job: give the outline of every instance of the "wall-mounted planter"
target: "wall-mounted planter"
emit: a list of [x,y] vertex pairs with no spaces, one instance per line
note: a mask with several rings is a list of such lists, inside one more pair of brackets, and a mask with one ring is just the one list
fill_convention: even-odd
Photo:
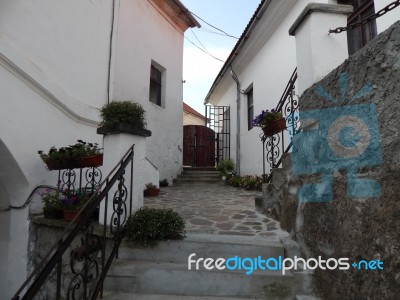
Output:
[[69,169],[82,168],[97,167],[103,165],[103,154],[97,154],[97,155],[81,158],[83,159],[72,159],[68,161],[63,161],[49,160],[45,161],[48,170],[58,170]]
[[150,137],[152,133],[149,130],[142,128],[133,127],[126,124],[120,123],[115,126],[111,127],[108,126],[104,126],[97,128],[97,133],[100,134],[107,135],[111,134],[126,133],[136,135],[144,137]]

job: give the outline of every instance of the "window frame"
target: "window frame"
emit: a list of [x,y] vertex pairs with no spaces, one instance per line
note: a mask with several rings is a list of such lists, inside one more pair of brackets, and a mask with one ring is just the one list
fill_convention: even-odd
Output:
[[[366,24],[355,28],[351,30],[347,31],[348,50],[349,56],[355,53],[366,45],[366,44],[377,36],[377,32],[376,19]],[[369,15],[375,14],[375,9],[374,0],[338,0],[337,3],[339,4],[352,5],[354,9],[353,13],[349,16],[347,20],[347,24],[349,24],[360,21],[364,18],[368,17],[367,13],[370,11]]]
[[247,126],[249,132],[253,127],[253,122],[252,122],[254,118],[254,93],[253,84],[252,84],[246,89],[245,93],[247,97]]
[[[153,104],[164,108],[165,106],[165,99],[166,73],[166,69],[154,61],[152,59],[150,67],[149,94],[149,102],[153,103]],[[152,96],[152,92],[156,92],[156,97]]]

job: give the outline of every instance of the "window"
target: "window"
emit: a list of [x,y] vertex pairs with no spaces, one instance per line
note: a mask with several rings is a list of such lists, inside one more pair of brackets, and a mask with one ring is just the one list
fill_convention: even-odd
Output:
[[[362,26],[357,27],[347,32],[348,48],[349,55],[353,54],[363,47],[377,35],[376,21],[374,20]],[[353,13],[348,17],[348,24],[358,22],[374,14],[375,13],[374,2],[373,0],[338,0],[338,4],[343,4],[352,5],[354,9]]]
[[247,112],[248,126],[248,130],[250,130],[253,128],[253,124],[252,122],[254,118],[254,112],[253,93],[253,89],[252,87],[247,91],[246,96],[247,94]]
[[162,72],[152,64],[151,67],[150,80],[150,84],[149,101],[157,105],[161,106],[162,92]]

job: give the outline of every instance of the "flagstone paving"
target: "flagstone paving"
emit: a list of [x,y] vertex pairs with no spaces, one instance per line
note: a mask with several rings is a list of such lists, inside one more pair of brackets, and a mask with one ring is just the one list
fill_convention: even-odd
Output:
[[254,197],[262,195],[260,191],[249,191],[225,185],[221,183],[188,183],[184,184],[178,184],[171,187],[161,188],[160,196],[156,197],[146,197],[143,204],[148,207],[159,208],[171,208],[181,213],[186,222],[186,229],[187,233],[203,233],[225,235],[258,236],[279,236],[281,232],[279,224],[276,220],[271,219],[256,211]]

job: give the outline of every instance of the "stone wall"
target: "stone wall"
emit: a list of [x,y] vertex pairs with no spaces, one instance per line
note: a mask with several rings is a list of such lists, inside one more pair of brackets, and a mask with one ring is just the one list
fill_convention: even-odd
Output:
[[[357,270],[351,267],[347,271],[317,269],[314,273],[314,281],[317,293],[324,299],[397,299],[400,292],[400,86],[400,22],[397,22],[323,79],[303,93],[300,100],[300,109],[303,119],[312,119],[301,123],[305,130],[296,139],[298,145],[287,159],[285,174],[279,178],[285,187],[279,200],[280,219],[282,227],[290,232],[300,245],[306,257],[349,257],[350,263],[361,260],[380,259],[384,264],[384,270]],[[345,133],[346,118],[342,119],[333,128],[331,120],[343,116],[352,116],[363,120],[364,132],[361,124],[358,131]],[[310,128],[318,128],[320,133],[313,137],[308,134]],[[354,138],[354,145],[346,144],[346,138],[343,134]],[[313,188],[311,184],[326,180],[326,185]],[[335,139],[342,142],[342,147],[335,146]],[[358,153],[351,153],[351,148],[357,148]],[[328,144],[334,153],[327,152]],[[331,195],[328,187],[333,186]],[[299,202],[299,192],[303,200]],[[334,129],[323,128],[327,126]]]
[[[30,274],[39,264],[44,257],[48,256],[48,252],[56,241],[61,237],[65,229],[69,223],[63,220],[56,220],[46,219],[40,216],[32,217],[29,231],[28,254],[28,273]],[[69,292],[69,299],[81,299],[83,289],[80,275],[75,275],[83,271],[83,263],[79,260],[73,260],[74,269],[76,273],[74,275],[69,264],[71,263],[70,256],[71,252],[80,246],[85,237],[83,234],[78,234],[64,254],[62,258],[61,295],[61,299],[66,299]],[[57,277],[56,268],[54,268],[35,297],[35,300],[56,299],[56,287]],[[89,290],[93,288],[100,273],[95,273],[95,267],[96,263],[101,273],[101,251],[92,257],[94,258],[89,267],[89,273],[93,275],[93,280],[88,285]],[[102,234],[102,226],[94,225],[93,230],[93,234],[100,237]],[[108,237],[106,243],[106,260],[112,248],[112,242]]]

